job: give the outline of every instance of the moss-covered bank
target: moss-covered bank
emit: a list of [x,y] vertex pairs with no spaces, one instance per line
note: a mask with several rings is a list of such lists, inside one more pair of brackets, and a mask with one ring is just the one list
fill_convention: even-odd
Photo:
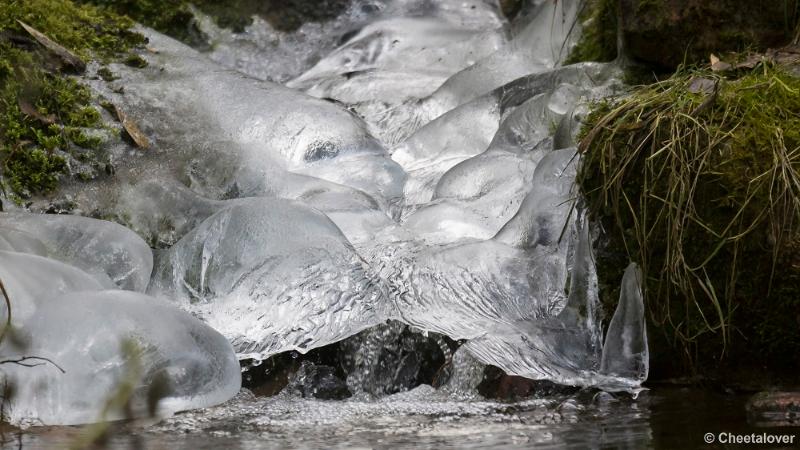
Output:
[[92,96],[89,90],[68,76],[69,72],[81,71],[82,67],[66,64],[61,57],[41,44],[21,23],[29,25],[85,62],[94,59],[105,61],[119,57],[131,49],[144,43],[144,37],[131,31],[133,20],[90,6],[79,6],[68,0],[0,0],[0,82],[0,185],[6,193],[19,200],[33,195],[52,191],[65,171],[68,158],[88,162],[94,159],[93,151],[99,149],[100,139],[85,130],[100,127],[100,113],[92,104]]
[[683,71],[662,82],[637,88],[627,97],[598,104],[589,118],[581,144],[584,160],[579,180],[594,217],[602,223],[607,234],[598,259],[604,300],[610,305],[617,299],[616,287],[628,258],[643,264],[646,281],[646,301],[653,345],[652,363],[655,377],[698,373],[725,378],[741,369],[767,376],[767,372],[795,374],[800,367],[800,152],[800,79],[771,63],[762,61],[755,67],[725,76],[706,70]]

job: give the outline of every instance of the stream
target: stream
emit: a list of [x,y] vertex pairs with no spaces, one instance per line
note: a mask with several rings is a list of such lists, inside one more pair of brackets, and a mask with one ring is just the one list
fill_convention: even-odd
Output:
[[[221,407],[178,415],[157,425],[124,425],[110,437],[108,449],[175,449],[268,449],[295,448],[366,449],[421,448],[425,449],[516,448],[627,448],[631,449],[724,448],[705,444],[703,438],[706,433],[761,433],[797,435],[797,429],[770,430],[749,425],[744,411],[748,395],[719,393],[707,390],[666,386],[660,386],[640,394],[637,399],[592,393],[524,401],[516,403],[468,402],[430,398],[428,391],[411,392],[376,402],[331,402],[301,399],[273,398],[262,399],[238,398]],[[22,434],[6,433],[3,448],[49,449],[66,448],[80,437],[80,430],[55,428]]]

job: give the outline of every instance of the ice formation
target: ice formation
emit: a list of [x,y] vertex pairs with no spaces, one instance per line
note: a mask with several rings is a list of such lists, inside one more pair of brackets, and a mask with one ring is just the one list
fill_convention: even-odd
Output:
[[256,198],[235,203],[210,217],[172,247],[158,262],[150,292],[154,295],[176,303],[219,330],[231,340],[240,358],[259,358],[290,350],[306,351],[312,348],[338,341],[385,320],[389,306],[380,280],[361,259],[335,224],[323,214],[299,203],[277,199]]
[[[117,160],[117,175],[86,190],[70,190],[85,211],[104,211],[145,238],[148,244],[120,225],[77,217],[0,214],[0,273],[21,305],[13,325],[30,333],[31,352],[64,364],[65,375],[51,365],[36,367],[30,378],[51,386],[34,396],[34,384],[26,382],[12,416],[50,423],[88,422],[131,362],[120,350],[120,341],[133,337],[139,344],[145,381],[169,373],[175,380],[164,407],[175,411],[224,401],[239,388],[237,358],[262,359],[287,350],[305,351],[342,339],[390,319],[466,342],[457,353],[460,375],[448,389],[463,395],[475,385],[479,364],[493,364],[514,375],[611,390],[636,390],[647,375],[647,349],[640,281],[632,267],[626,272],[619,306],[604,339],[599,323],[596,276],[591,251],[593,234],[574,184],[580,158],[574,142],[587,102],[615,93],[621,73],[614,64],[585,63],[561,66],[575,36],[579,0],[530,1],[518,22],[509,25],[494,1],[375,0],[354,3],[337,19],[283,34],[257,18],[246,35],[231,35],[201,17],[200,22],[218,46],[204,54],[148,29],[147,69],[111,65],[119,82],[88,81],[94,89],[124,110],[154,143],[146,155],[121,145],[108,149]],[[23,381],[24,368],[10,367],[7,376]],[[158,300],[137,293],[106,290],[113,287],[147,292]],[[148,245],[159,248],[152,277],[153,258]],[[291,65],[274,64],[297,56]]]
[[75,216],[44,215],[21,213],[0,213],[0,239],[15,240],[24,233],[35,238],[41,244],[29,246],[12,246],[14,251],[32,252],[41,256],[48,256],[79,268],[93,275],[102,282],[109,279],[122,289],[144,291],[149,283],[153,263],[151,250],[142,239],[130,230],[115,223]]
[[[49,258],[32,254],[7,251],[0,251],[0,281],[2,281],[11,304],[11,325],[13,329],[18,329],[26,325],[37,309],[47,304],[47,298],[73,292],[92,291],[113,288],[112,282],[107,279],[104,284],[96,278],[77,268]],[[8,311],[4,303],[0,317],[4,325],[8,319]]]
[[[241,386],[240,369],[229,342],[217,332],[184,312],[155,299],[130,291],[103,290],[57,294],[37,299],[42,305],[18,328],[26,347],[19,351],[9,340],[3,343],[0,350],[6,360],[27,357],[27,365],[3,364],[4,380],[15,388],[15,394],[5,411],[12,423],[28,425],[64,425],[136,417],[146,417],[152,413],[160,415],[218,404],[234,396]],[[121,391],[128,383],[132,390],[128,396]]]

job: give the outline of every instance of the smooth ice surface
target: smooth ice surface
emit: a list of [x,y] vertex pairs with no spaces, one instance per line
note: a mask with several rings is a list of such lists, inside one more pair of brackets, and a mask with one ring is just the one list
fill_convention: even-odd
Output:
[[602,357],[601,370],[604,374],[636,380],[646,380],[649,368],[648,363],[649,355],[644,317],[644,307],[642,291],[642,276],[641,271],[635,263],[631,263],[626,270],[622,281],[619,305],[609,325]]
[[[159,53],[142,55],[150,62],[148,68],[135,70],[122,65],[112,65],[121,80],[110,84],[94,81],[93,86],[124,110],[134,120],[153,143],[152,157],[136,158],[125,152],[119,157],[128,163],[119,172],[119,179],[133,185],[153,180],[182,183],[203,196],[214,199],[251,196],[297,197],[314,190],[314,185],[298,192],[299,185],[326,182],[332,185],[367,194],[385,210],[400,199],[405,174],[398,164],[390,159],[383,145],[372,136],[363,120],[341,106],[329,101],[317,99],[274,83],[252,79],[222,67],[182,44],[150,30],[142,30],[150,40],[149,45]],[[95,202],[119,197],[121,183],[117,182],[96,195]],[[114,87],[124,85],[124,93]]]
[[79,268],[95,276],[101,283],[109,279],[122,289],[140,291],[144,291],[148,284],[152,269],[152,254],[147,244],[138,236],[130,230],[115,223],[75,216],[30,214],[26,213],[0,213],[0,237],[10,242],[19,240],[23,233],[33,236],[42,244],[33,243],[27,246],[11,245],[15,251],[28,251],[41,256],[48,256]]
[[[3,283],[11,305],[12,328],[17,329],[27,324],[29,319],[39,308],[46,307],[50,304],[50,299],[59,295],[74,292],[113,289],[113,284],[109,278],[103,282],[79,269],[56,260],[33,254],[0,251],[0,279]],[[0,316],[0,323],[5,324],[8,318],[7,308],[4,302]]]
[[[46,307],[40,308],[21,325],[18,330],[26,344],[23,350],[6,341],[0,347],[4,360],[28,356],[33,368],[8,363],[3,366],[4,378],[15,388],[16,396],[4,406],[12,423],[28,425],[66,425],[149,415],[149,401],[158,389],[161,398],[155,411],[160,415],[218,404],[234,396],[240,388],[241,380],[239,365],[229,343],[220,334],[186,313],[157,300],[132,291],[82,291],[64,295],[53,294]],[[124,383],[134,383],[129,410],[112,402]]]
[[238,202],[210,217],[172,247],[158,262],[150,292],[155,295],[177,303],[221,332],[232,341],[239,357],[263,359],[273,354],[290,350],[306,351],[315,347],[338,341],[383,320],[389,310],[381,284],[334,223],[323,214],[299,203],[273,199],[251,199]]

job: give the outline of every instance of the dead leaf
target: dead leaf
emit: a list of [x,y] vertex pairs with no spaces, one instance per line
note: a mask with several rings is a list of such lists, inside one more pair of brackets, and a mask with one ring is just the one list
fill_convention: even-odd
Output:
[[710,56],[711,67],[712,71],[717,72],[725,71],[729,70],[733,67],[729,64],[720,60],[716,55],[712,54]]
[[45,125],[50,125],[56,123],[56,116],[52,114],[46,116],[41,114],[32,104],[25,100],[19,97],[18,101],[18,105],[22,113],[26,115],[35,119],[41,123]]
[[716,85],[715,81],[708,78],[699,77],[695,77],[690,80],[687,90],[692,93],[698,94],[701,93],[705,94],[709,94],[713,93]]
[[752,69],[756,67],[762,60],[763,56],[759,54],[750,54],[746,59],[742,61],[735,64],[734,69]]
[[136,146],[143,149],[149,149],[151,144],[149,140],[134,121],[127,116],[119,107],[115,106],[115,112],[118,119],[121,123],[124,129]]
[[86,64],[76,55],[72,52],[59,44],[55,42],[45,35],[34,28],[19,20],[17,21],[36,41],[59,57],[64,63],[66,65],[80,72],[84,72],[86,68]]
[[719,82],[718,80],[714,82],[712,91],[698,107],[693,111],[690,114],[691,117],[698,117],[702,114],[711,109],[715,103],[718,96],[719,90]]

